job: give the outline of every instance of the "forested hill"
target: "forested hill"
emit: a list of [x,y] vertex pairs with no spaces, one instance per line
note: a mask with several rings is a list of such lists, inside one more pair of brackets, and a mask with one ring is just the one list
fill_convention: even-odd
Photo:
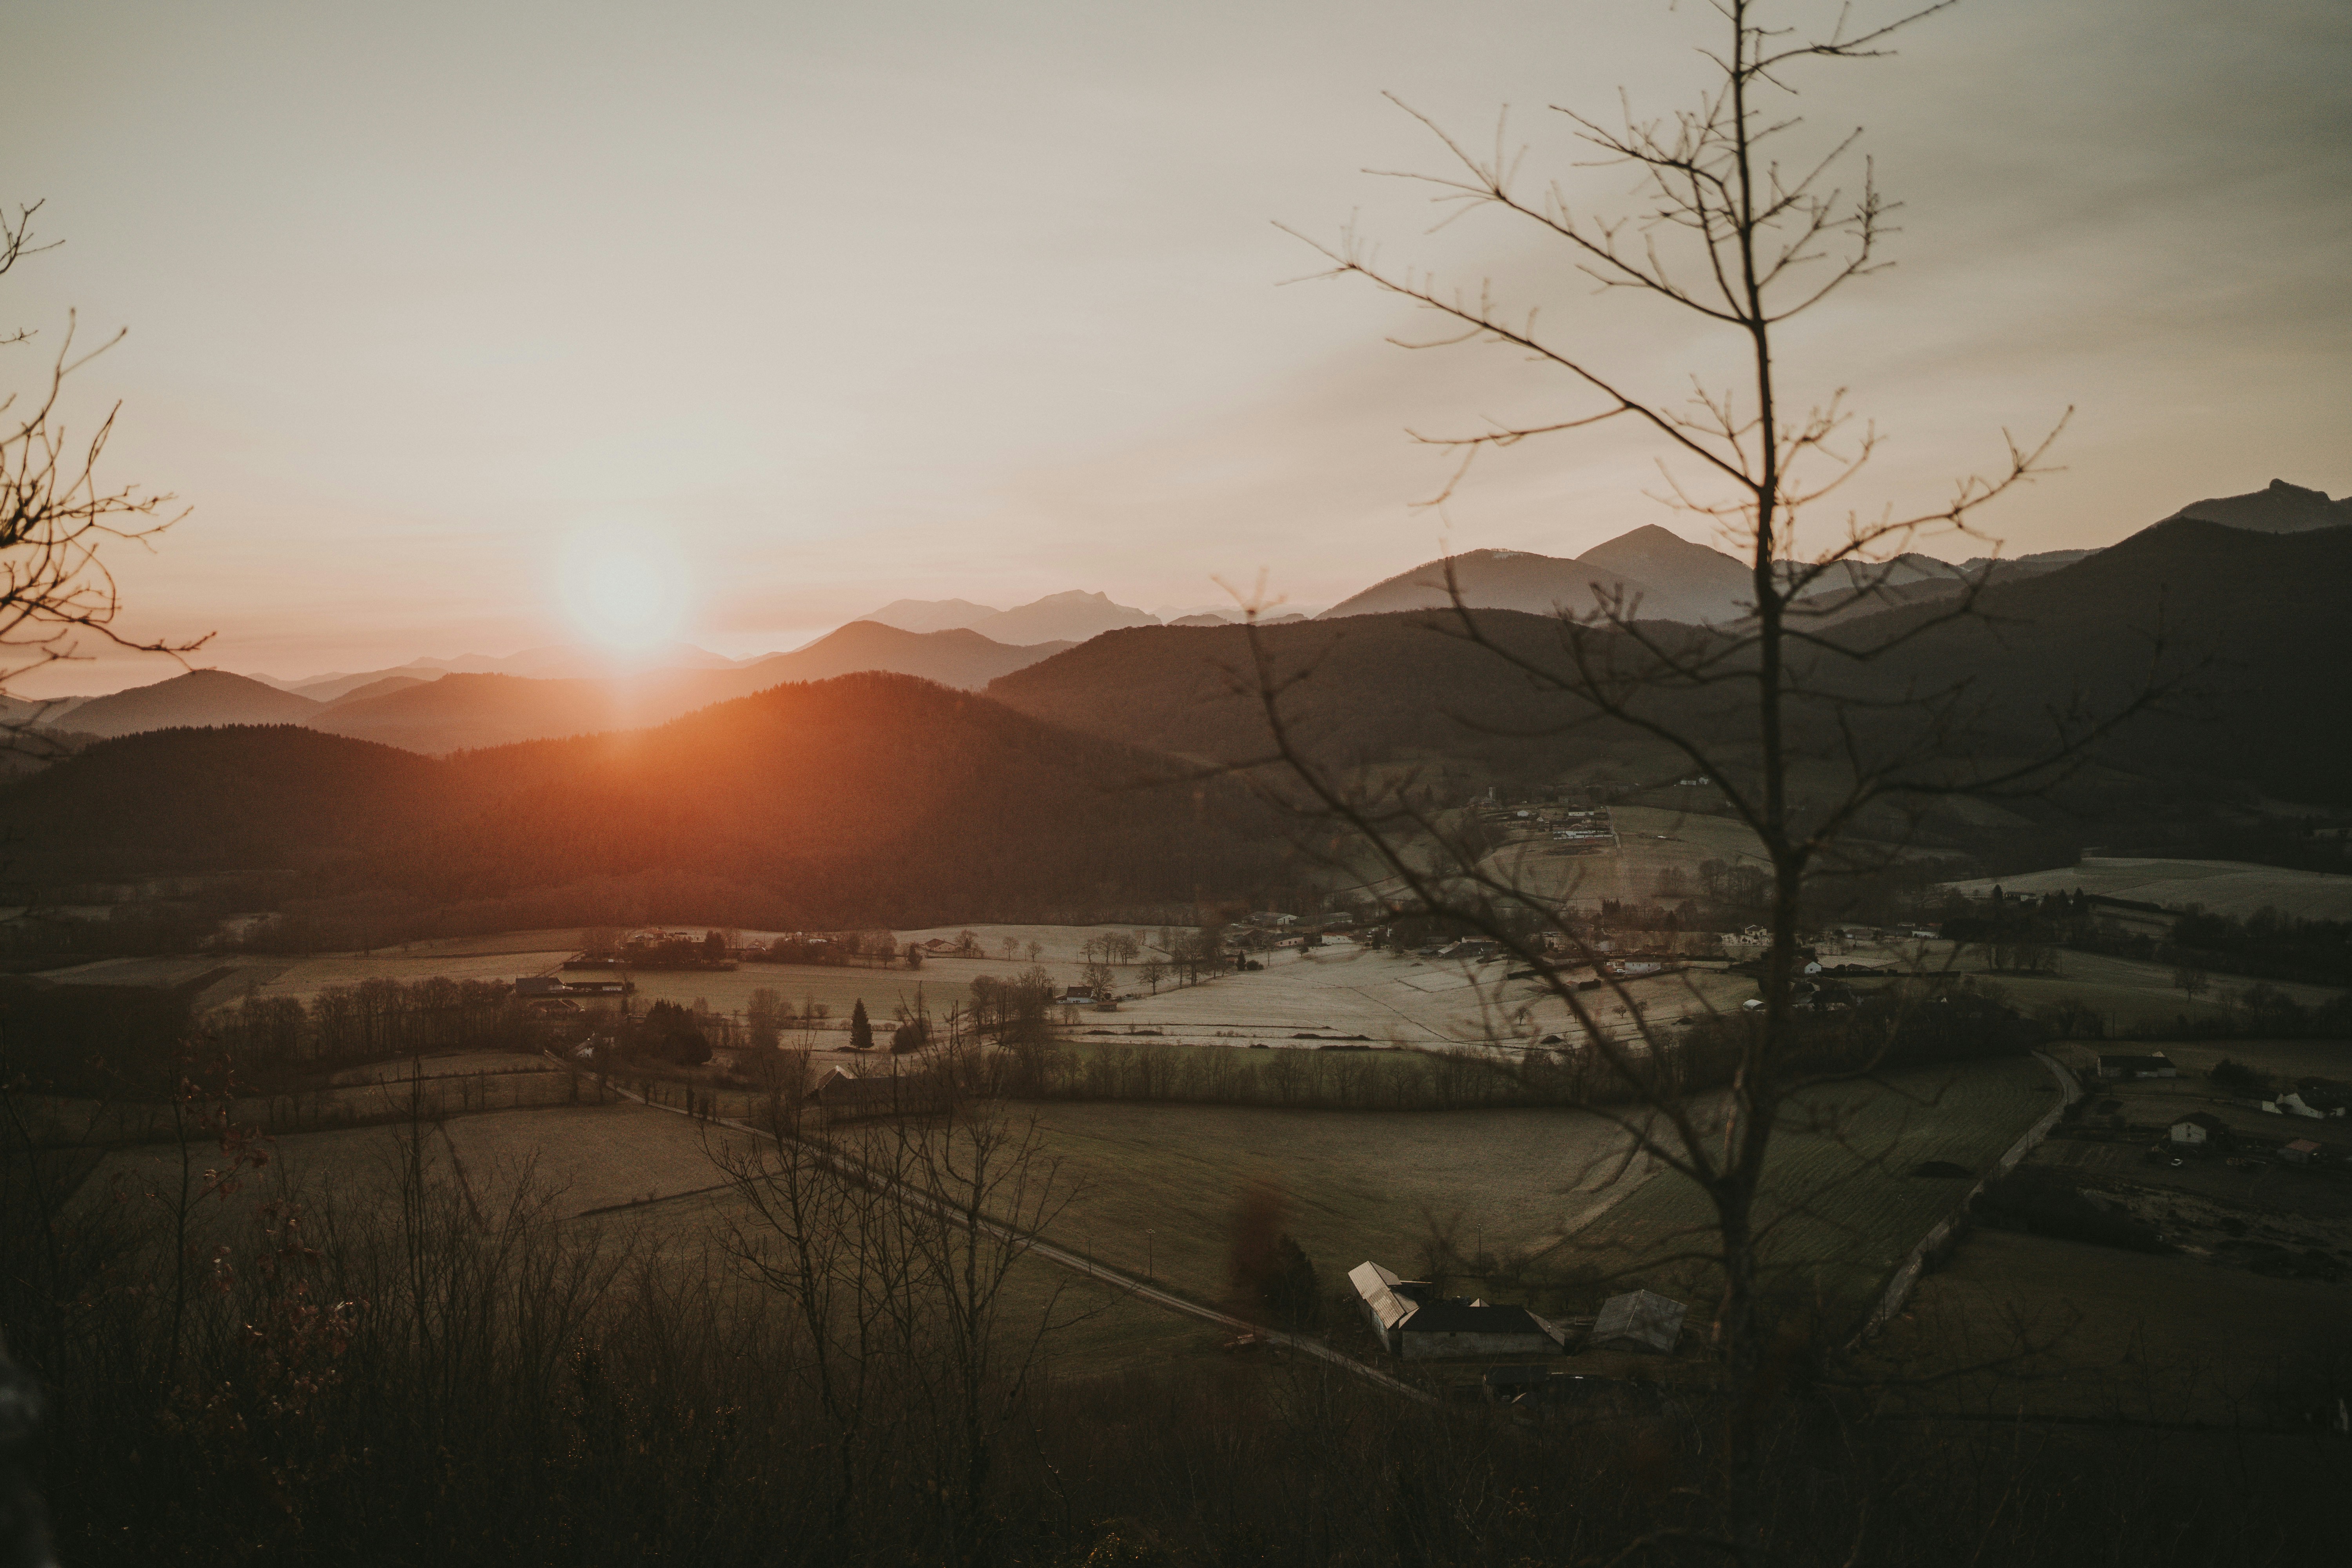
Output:
[[[2248,783],[2284,799],[2336,805],[2352,803],[2352,647],[2345,606],[2352,601],[2352,527],[2294,533],[2256,532],[2186,517],[2159,523],[2080,562],[2038,577],[1991,586],[1979,600],[1980,614],[1927,634],[1873,672],[1869,689],[1881,694],[1926,688],[1966,674],[1991,721],[2021,744],[2046,734],[2051,712],[2078,700],[2086,711],[2114,711],[2158,673],[2168,686],[2164,700],[2125,727],[2103,753],[2109,760],[2153,773]],[[1864,647],[1890,640],[1939,613],[1930,605],[1886,612],[1838,628],[1835,640]]]
[[[2164,710],[2134,721],[2108,750],[2109,758],[2157,774],[2243,782],[2290,800],[2352,801],[2352,637],[2345,636],[2343,605],[2352,601],[2352,528],[2271,535],[2183,519],[2160,524],[2075,564],[1984,591],[1975,618],[1927,627],[1949,605],[1921,605],[1838,624],[1832,640],[1864,647],[1918,631],[1901,649],[1857,668],[1843,682],[1853,693],[1885,700],[1890,729],[1914,721],[1902,700],[1968,679],[1975,683],[1968,743],[2024,752],[2046,743],[2050,713],[2081,699],[2094,710],[2122,707],[2157,667],[2178,684]],[[1636,744],[1624,731],[1586,724],[1562,730],[1582,711],[1490,652],[1464,642],[1450,613],[1404,613],[1265,628],[1258,636],[1287,689],[1283,705],[1315,753],[1338,763],[1442,757],[1545,773]],[[1033,716],[1125,742],[1223,762],[1256,759],[1269,748],[1244,629],[1156,627],[1113,633],[992,682],[989,694]],[[1548,618],[1506,611],[1476,612],[1486,636],[1540,668],[1563,668],[1558,626]],[[1655,700],[1655,716],[1721,737],[1744,720],[1727,688],[1715,701]],[[1656,635],[1700,647],[1717,633],[1662,626]]]
[[[404,911],[506,906],[558,920],[709,919],[791,926],[908,925],[1033,916],[1045,910],[1242,895],[1280,865],[1276,824],[1238,787],[1172,784],[1167,759],[1039,722],[987,700],[906,677],[867,674],[777,688],[647,730],[507,746],[437,759],[289,727],[159,731],[96,745],[38,775],[0,788],[0,828],[19,849],[6,875],[16,887],[148,875],[294,867],[291,900],[320,911],[389,920]],[[695,909],[663,909],[663,888],[676,889]]]

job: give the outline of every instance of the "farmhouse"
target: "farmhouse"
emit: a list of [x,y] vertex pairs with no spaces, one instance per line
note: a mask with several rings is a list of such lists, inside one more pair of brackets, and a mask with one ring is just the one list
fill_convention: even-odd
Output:
[[2138,1079],[2174,1078],[2179,1076],[2178,1070],[2163,1052],[2143,1055],[2100,1054],[2097,1058],[2097,1074],[2100,1078]]
[[1633,1350],[1671,1355],[1678,1341],[1686,1313],[1685,1305],[1643,1289],[1609,1298],[1603,1304],[1586,1343],[1589,1348]]
[[901,1076],[896,1073],[863,1078],[837,1066],[823,1076],[803,1097],[803,1106],[817,1108],[834,1121],[876,1117],[934,1114],[947,1108],[945,1089],[932,1075]]
[[1557,1353],[1564,1348],[1566,1331],[1521,1307],[1492,1305],[1482,1300],[1433,1298],[1428,1283],[1403,1280],[1391,1271],[1369,1260],[1349,1272],[1349,1279],[1385,1349],[1406,1359],[1423,1359]]

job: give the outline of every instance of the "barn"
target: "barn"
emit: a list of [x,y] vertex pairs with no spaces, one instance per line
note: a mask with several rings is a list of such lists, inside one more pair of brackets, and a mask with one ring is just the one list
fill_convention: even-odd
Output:
[[1556,1354],[1565,1348],[1565,1331],[1522,1307],[1496,1305],[1463,1298],[1436,1298],[1428,1283],[1404,1280],[1381,1266],[1369,1260],[1349,1272],[1349,1279],[1385,1349],[1406,1359]]

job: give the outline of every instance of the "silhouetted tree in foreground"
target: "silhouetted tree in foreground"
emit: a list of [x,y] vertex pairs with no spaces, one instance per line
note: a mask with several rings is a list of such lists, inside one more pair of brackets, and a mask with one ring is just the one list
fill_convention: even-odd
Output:
[[[1562,608],[1549,649],[1493,637],[1446,573],[1453,608],[1430,616],[1431,630],[1486,650],[1505,678],[1570,705],[1572,727],[1649,741],[1674,766],[1706,776],[1762,846],[1766,946],[1757,1005],[1717,1021],[1706,1036],[1722,1090],[1695,1096],[1678,1072],[1688,1042],[1675,1018],[1708,1011],[1697,993],[1660,1006],[1613,980],[1581,990],[1576,973],[1608,974],[1587,926],[1563,917],[1563,894],[1406,779],[1362,776],[1312,745],[1313,668],[1286,668],[1252,616],[1253,667],[1236,679],[1259,697],[1274,744],[1254,773],[1325,842],[1342,828],[1359,868],[1369,858],[1398,903],[1493,940],[1573,1018],[1599,1089],[1590,1103],[1622,1129],[1634,1151],[1705,1192],[1712,1220],[1688,1245],[1720,1286],[1712,1331],[1724,1381],[1712,1516],[1691,1530],[1740,1557],[1759,1539],[1759,1433],[1790,1369],[1761,1270],[1767,1152],[1812,1089],[1875,1072],[1900,1023],[1825,1037],[1800,1026],[1800,908],[1807,885],[1886,860],[1889,819],[1912,824],[1938,802],[2044,791],[2155,689],[2118,711],[2053,710],[2039,745],[1995,754],[1980,742],[1985,704],[1965,672],[1944,671],[1887,695],[1875,673],[1923,639],[1973,615],[1984,575],[1960,576],[1891,621],[1852,615],[1885,596],[1892,558],[1937,535],[1978,535],[1977,511],[2035,474],[2054,436],[2009,447],[1997,472],[1959,481],[1940,505],[1816,521],[1833,494],[1856,483],[1878,439],[1835,395],[1801,407],[1786,393],[1785,325],[1881,267],[1890,210],[1864,163],[1856,188],[1841,185],[1858,132],[1782,164],[1801,124],[1787,105],[1809,67],[1884,56],[1895,34],[1944,6],[1816,37],[1768,24],[1752,0],[1712,0],[1714,85],[1689,109],[1615,127],[1563,109],[1592,163],[1633,174],[1640,192],[1625,217],[1593,217],[1556,184],[1529,188],[1511,151],[1481,155],[1424,119],[1451,161],[1440,173],[1400,175],[1429,185],[1442,207],[1501,214],[1557,247],[1574,279],[1669,306],[1722,338],[1736,371],[1675,401],[1643,388],[1640,364],[1617,365],[1481,289],[1459,291],[1383,261],[1350,230],[1321,250],[1334,277],[1358,277],[1439,315],[1445,329],[1414,349],[1469,342],[1498,345],[1563,375],[1573,396],[1558,418],[1423,440],[1460,455],[1447,494],[1482,449],[1601,425],[1639,426],[1664,449],[1669,503],[1706,522],[1749,569],[1749,615],[1733,626],[1703,628],[1645,618],[1639,600],[1595,587],[1591,605]],[[1856,843],[1865,820],[1877,847]]]

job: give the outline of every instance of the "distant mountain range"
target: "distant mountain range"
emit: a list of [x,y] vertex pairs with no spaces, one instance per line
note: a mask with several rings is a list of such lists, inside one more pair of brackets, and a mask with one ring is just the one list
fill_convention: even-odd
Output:
[[[975,690],[1099,637],[1234,626],[1238,613],[1201,608],[1160,617],[1097,593],[1072,590],[1005,610],[967,600],[898,600],[793,652],[737,660],[687,644],[671,644],[625,656],[578,646],[546,646],[499,658],[421,658],[394,668],[331,674],[297,682],[205,669],[109,696],[38,704],[0,701],[0,721],[103,738],[165,728],[290,723],[436,754],[558,736],[641,727],[774,686],[875,669]],[[1442,608],[1449,603],[1448,577],[1466,607],[1542,616],[1615,605],[1643,620],[1729,627],[1749,613],[1751,568],[1734,557],[1649,524],[1569,559],[1510,550],[1474,550],[1389,577],[1319,614],[1322,624]],[[1952,563],[1922,555],[1839,566],[1797,607],[1815,631],[1947,599],[1974,584],[1985,589],[2063,574],[2102,553],[2077,550]],[[2242,532],[2292,535],[2352,523],[2352,502],[2276,480],[2262,492],[2196,502],[2166,521],[2208,522]],[[1305,617],[1289,609],[1260,618],[1266,627],[1296,626]],[[2196,593],[2199,584],[2185,578],[2176,592]]]
[[[569,735],[632,729],[665,722],[694,710],[778,686],[870,670],[910,675],[968,690],[1073,646],[1066,641],[1010,647],[963,629],[917,635],[866,621],[851,623],[799,651],[713,668],[657,669],[616,679],[539,678],[493,672],[378,677],[326,701],[218,669],[195,670],[153,685],[74,704],[49,727],[104,738],[167,728],[289,723],[434,754]],[[309,688],[332,689],[350,677]]]
[[971,630],[999,644],[1024,646],[1051,641],[1080,642],[1108,630],[1159,624],[1159,617],[1139,609],[1118,605],[1101,593],[1073,590],[1052,595],[1006,611],[961,599],[940,601],[898,600],[861,618],[908,631]]
[[[1433,561],[1375,584],[1323,612],[1319,619],[1445,608],[1458,597],[1465,608],[1542,614],[1612,612],[1638,618],[1711,626],[1735,623],[1748,615],[1755,598],[1748,563],[1654,525],[1645,525],[1570,559],[1528,552],[1482,549]],[[1815,629],[1862,616],[1960,595],[1969,586],[2018,582],[2059,570],[2099,553],[2092,550],[2062,550],[2010,558],[1979,557],[1957,563],[1916,553],[1834,564],[1799,604]],[[2168,519],[2197,519],[2256,532],[2294,532],[2352,524],[2352,497],[2338,500],[2276,479],[2262,492],[2193,503]],[[1801,567],[1793,561],[1781,567],[1784,584]]]
[[[2044,742],[2054,714],[2121,706],[2154,668],[2179,682],[2159,709],[2134,720],[2102,754],[2153,778],[2235,780],[2282,799],[2352,805],[2352,638],[2343,635],[2344,604],[2352,601],[2352,528],[2251,531],[2177,516],[2096,553],[1988,579],[1979,616],[1938,624],[1935,601],[1953,590],[1949,578],[1917,577],[1843,614],[1842,644],[1895,647],[1839,678],[1879,707],[1870,723],[1891,734],[1934,715],[1912,699],[1967,680],[1972,699],[1955,735],[1998,754],[2024,755]],[[1279,678],[1300,677],[1288,697],[1298,743],[1339,767],[1454,758],[1543,777],[1619,752],[1654,761],[1655,742],[1604,724],[1482,650],[1440,633],[1423,610],[1350,616],[1345,604],[1310,625],[1273,629],[1263,647]],[[1041,720],[1218,764],[1264,756],[1268,736],[1255,695],[1234,689],[1230,673],[1252,658],[1234,629],[1164,627],[1121,630],[998,679],[988,694]],[[1535,586],[1538,603],[1583,574],[1562,574],[1559,561],[1487,552],[1459,577],[1490,597]],[[1559,659],[1558,627],[1548,616],[1503,606],[1481,617],[1485,631],[1539,668]],[[1715,689],[1669,699],[1661,718],[1738,742],[1753,718]],[[1838,750],[1835,717],[1796,715],[1829,754]],[[1694,658],[1737,634],[1728,626],[1687,633]]]
[[[1161,624],[1182,625],[1238,624],[1244,617],[1234,606],[1175,608],[1155,613],[1117,604],[1100,592],[1066,591],[1003,611],[961,599],[933,601],[900,599],[861,618],[909,631],[972,630],[998,643],[1030,647],[1045,641],[1081,642],[1108,631]],[[1299,612],[1278,607],[1262,618],[1262,625],[1304,618]]]

